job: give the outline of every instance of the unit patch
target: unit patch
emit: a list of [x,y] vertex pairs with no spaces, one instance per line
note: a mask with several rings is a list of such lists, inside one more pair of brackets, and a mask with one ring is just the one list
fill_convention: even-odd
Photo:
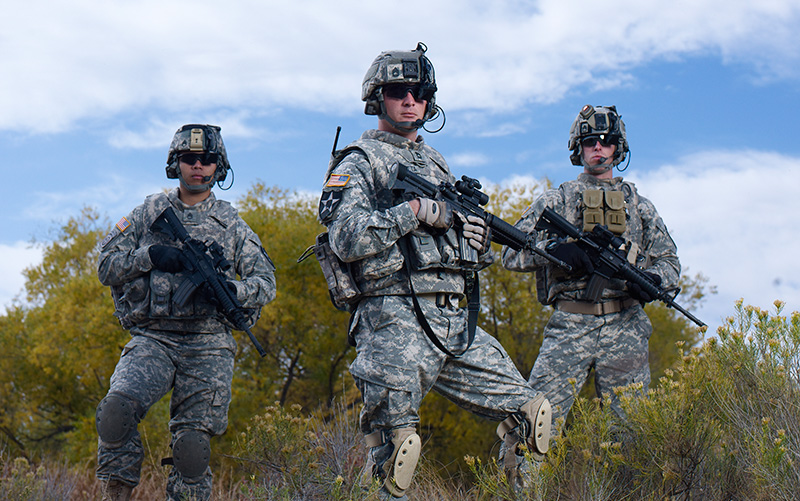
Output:
[[337,190],[338,191],[330,191],[324,192],[320,200],[319,209],[319,217],[321,221],[325,221],[331,217],[342,198],[342,192]]

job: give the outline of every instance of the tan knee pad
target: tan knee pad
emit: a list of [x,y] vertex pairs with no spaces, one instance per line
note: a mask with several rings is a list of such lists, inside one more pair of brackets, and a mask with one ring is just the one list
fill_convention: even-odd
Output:
[[[421,452],[421,440],[414,427],[406,427],[390,431],[393,450],[391,455],[382,466],[379,475],[383,479],[386,490],[396,497],[401,497],[406,489],[410,486]],[[385,444],[386,432],[378,431],[366,436],[366,445],[371,448]]]
[[518,443],[524,440],[529,449],[536,459],[542,459],[549,449],[549,442],[552,424],[552,411],[549,401],[541,394],[534,399],[521,406],[519,410],[498,425],[497,432],[500,439],[504,440],[507,452],[516,450]]

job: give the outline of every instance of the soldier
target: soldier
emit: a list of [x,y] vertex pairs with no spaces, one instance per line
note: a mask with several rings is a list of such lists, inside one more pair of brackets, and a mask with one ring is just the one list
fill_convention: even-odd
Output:
[[536,272],[537,297],[542,304],[554,306],[555,310],[544,330],[544,340],[529,379],[532,388],[544,393],[552,403],[554,420],[553,435],[557,434],[573,403],[575,391],[570,381],[577,380],[577,391],[585,384],[591,369],[595,368],[595,382],[598,395],[611,398],[611,408],[622,418],[623,414],[613,389],[637,382],[645,392],[649,384],[648,343],[653,328],[642,306],[653,299],[637,285],[621,280],[611,280],[598,303],[583,301],[582,296],[594,267],[585,253],[574,243],[553,238],[545,232],[536,232],[533,228],[546,206],[587,232],[596,224],[603,224],[626,242],[629,262],[642,268],[654,282],[669,290],[676,289],[680,273],[680,268],[675,245],[653,204],[638,193],[634,184],[613,175],[613,167],[624,161],[629,150],[624,123],[614,106],[605,107],[585,105],[572,125],[568,145],[572,164],[584,167],[578,178],[543,193],[525,212],[516,227],[534,235],[536,245],[572,266],[570,274],[530,251],[503,250],[503,265],[510,270]]
[[217,200],[211,189],[214,184],[223,182],[230,167],[218,125],[184,125],[175,133],[169,150],[166,171],[168,178],[181,180],[177,190],[152,195],[119,222],[102,243],[98,267],[100,282],[110,286],[116,309],[115,314],[132,337],[123,350],[110,382],[109,392],[97,408],[96,421],[99,438],[97,476],[103,483],[103,499],[128,500],[139,479],[144,449],[136,426],[150,407],[171,390],[170,427],[173,457],[164,462],[173,464],[166,487],[168,499],[210,499],[212,484],[209,439],[226,430],[236,347],[229,322],[219,314],[209,292],[199,287],[183,307],[173,301],[176,289],[188,276],[182,251],[164,235],[150,230],[151,224],[167,208],[171,206],[193,239],[221,244],[225,259],[233,265],[226,271],[228,287],[245,309],[251,325],[255,323],[263,306],[276,296],[274,266],[257,236],[228,202]]
[[508,449],[518,453],[505,455],[506,469],[514,479],[521,453],[516,444],[524,442],[534,454],[541,456],[547,451],[550,425],[549,402],[530,388],[498,341],[479,328],[459,302],[477,292],[476,272],[493,262],[488,231],[482,219],[452,213],[443,202],[419,198],[405,200],[391,190],[399,165],[433,183],[456,181],[441,154],[426,144],[417,130],[438,113],[434,69],[421,42],[415,50],[383,52],[373,61],[362,83],[362,100],[366,102],[365,114],[378,116],[378,130],[366,130],[361,138],[335,154],[327,171],[318,215],[329,231],[330,245],[338,259],[348,264],[361,297],[354,310],[348,336],[358,352],[350,370],[363,397],[360,424],[368,449],[366,478],[378,478],[384,497],[405,499],[420,453],[420,438],[416,431],[422,399],[432,388],[466,410],[501,423],[497,430]]

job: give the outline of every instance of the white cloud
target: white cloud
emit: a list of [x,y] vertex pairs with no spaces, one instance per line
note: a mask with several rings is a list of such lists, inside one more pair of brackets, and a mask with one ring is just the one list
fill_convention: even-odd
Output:
[[635,182],[641,193],[654,202],[677,244],[682,265],[693,275],[699,272],[709,278],[710,284],[718,286],[718,295],[709,298],[699,315],[711,325],[720,325],[720,320],[733,314],[733,302],[742,297],[745,303],[772,310],[775,299],[785,301],[788,312],[800,310],[800,268],[797,257],[800,241],[797,231],[797,215],[800,211],[800,201],[797,193],[800,158],[766,152],[743,150],[739,151],[706,151],[681,158],[675,165],[666,165],[643,174],[633,173],[628,177]]
[[490,161],[489,157],[485,154],[477,152],[462,152],[450,156],[448,163],[451,167],[463,167],[467,168],[485,165],[489,163]]
[[[794,41],[794,29],[800,19],[800,6],[795,0],[683,0],[657,4],[633,0],[599,3],[588,0],[545,0],[540,2],[439,0],[426,3],[411,35],[406,23],[379,22],[391,16],[380,2],[341,1],[263,2],[192,0],[116,2],[30,0],[5,9],[0,24],[0,50],[5,74],[15,77],[0,80],[0,128],[57,132],[80,120],[106,117],[121,112],[137,112],[152,105],[174,113],[246,106],[255,113],[270,113],[285,106],[328,110],[337,113],[359,113],[358,89],[353,86],[380,49],[411,49],[419,39],[427,42],[440,80],[440,101],[453,110],[510,110],[530,102],[554,102],[575,86],[588,85],[598,88],[636,85],[629,71],[648,61],[711,53],[721,55],[725,61],[749,65],[764,78],[797,76],[800,49]],[[152,140],[160,140],[164,124],[155,123]],[[581,19],[591,19],[588,29]]]
[[4,312],[15,302],[24,302],[24,287],[25,281],[22,271],[41,262],[42,256],[41,249],[32,246],[28,243],[22,242],[17,242],[12,245],[6,245],[0,244],[0,275],[3,279],[0,283],[0,312]]

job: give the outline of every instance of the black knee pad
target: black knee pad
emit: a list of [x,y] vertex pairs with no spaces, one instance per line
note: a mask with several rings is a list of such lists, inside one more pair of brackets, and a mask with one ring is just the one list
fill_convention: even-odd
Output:
[[200,476],[205,473],[210,461],[210,438],[208,434],[197,430],[190,430],[181,434],[173,445],[173,463],[175,468],[185,477],[190,478]]
[[118,447],[125,443],[133,434],[140,419],[139,406],[134,400],[117,393],[109,393],[98,405],[96,413],[96,426],[99,438],[110,447]]

